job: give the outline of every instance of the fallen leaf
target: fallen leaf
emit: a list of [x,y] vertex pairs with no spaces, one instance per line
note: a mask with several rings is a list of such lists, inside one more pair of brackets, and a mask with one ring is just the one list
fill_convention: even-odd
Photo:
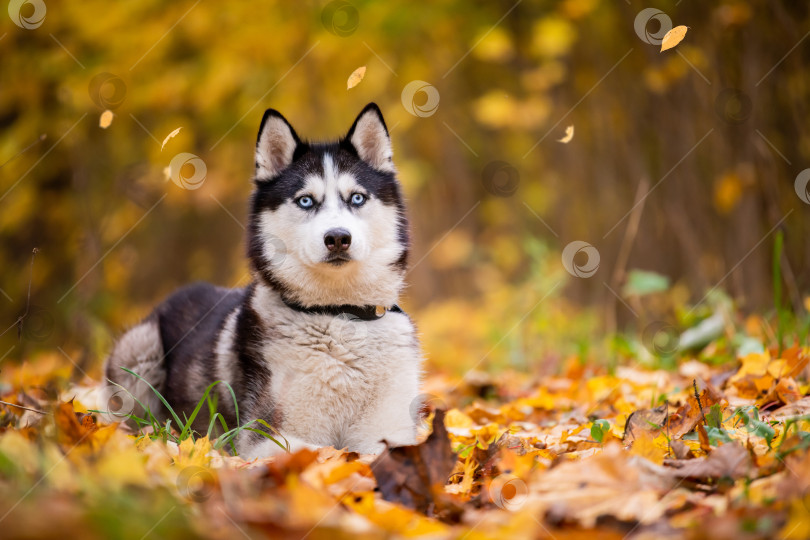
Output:
[[635,439],[631,448],[630,453],[644,458],[658,465],[662,464],[668,452],[667,442],[665,437],[655,437],[651,432],[640,432],[642,433],[639,437]]
[[695,478],[699,479],[728,477],[734,479],[747,477],[753,468],[753,463],[748,450],[737,442],[724,444],[712,451],[708,457],[685,460],[668,460],[664,462],[666,466],[673,468],[671,472],[672,476],[680,478]]
[[90,414],[76,412],[72,401],[59,404],[54,411],[54,419],[56,427],[58,442],[65,447],[72,448],[79,446],[95,451],[106,442],[117,428],[116,424],[99,428]]
[[564,462],[539,477],[531,491],[538,494],[533,500],[544,506],[553,521],[571,519],[575,520],[585,527],[593,527],[600,516],[609,515],[623,521],[637,521],[641,523],[650,523],[661,517],[667,508],[659,502],[660,496],[669,490],[673,483],[665,468],[655,465],[644,459],[625,452],[619,444],[608,444],[602,452],[586,459]]
[[683,441],[679,440],[673,440],[670,445],[673,453],[677,459],[682,460],[692,459],[694,455],[691,450]]
[[353,88],[359,84],[363,79],[365,75],[366,71],[366,66],[361,66],[354,71],[349,77],[347,83],[347,90]]
[[456,463],[456,456],[452,452],[447,432],[444,425],[445,410],[436,410],[433,421],[433,430],[427,440],[419,445],[391,448],[385,451],[372,463],[371,467],[383,498],[387,501],[398,503],[426,514],[437,514],[450,506],[443,489]]
[[203,467],[208,465],[212,457],[208,455],[212,448],[212,444],[208,437],[202,437],[194,441],[190,438],[183,440],[179,445],[179,451],[178,455],[174,457],[174,464],[181,468],[194,466]]
[[564,144],[570,143],[569,142],[573,139],[574,135],[574,127],[575,126],[571,125],[566,128],[564,136],[560,139],[557,141]]
[[701,450],[705,452],[710,452],[712,448],[709,439],[708,434],[705,427],[702,422],[698,422],[696,429],[698,434],[700,445]]
[[164,139],[161,146],[161,152],[169,140],[176,136],[181,131],[182,127],[178,127],[167,135]]
[[99,121],[99,125],[102,129],[106,129],[110,126],[112,122],[114,117],[114,113],[110,110],[105,110],[100,116]]
[[628,418],[625,427],[625,431],[622,440],[624,444],[630,444],[638,437],[642,436],[648,432],[658,433],[665,424],[667,416],[667,409],[668,405],[664,404],[654,409],[647,409],[634,411]]
[[792,418],[800,417],[810,413],[810,396],[809,396],[793,402],[773,411],[772,416],[776,419],[783,421]]
[[689,27],[682,25],[673,28],[667,32],[662,41],[660,52],[670,49],[678,45],[684,38]]
[[700,395],[700,405],[699,407],[696,397],[690,393],[685,404],[669,416],[669,432],[671,439],[675,440],[692,431],[703,418],[704,414],[709,412],[711,406],[724,401],[723,395],[709,384]]

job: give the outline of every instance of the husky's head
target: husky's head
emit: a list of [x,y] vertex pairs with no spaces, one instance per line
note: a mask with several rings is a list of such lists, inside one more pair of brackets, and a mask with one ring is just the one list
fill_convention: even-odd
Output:
[[374,103],[365,106],[344,138],[335,143],[311,143],[302,141],[283,116],[271,108],[265,112],[258,135],[255,157],[255,189],[252,199],[248,235],[249,256],[255,276],[278,290],[286,300],[306,305],[391,305],[395,303],[403,284],[408,248],[408,230],[401,193],[392,159],[391,141],[380,110]]

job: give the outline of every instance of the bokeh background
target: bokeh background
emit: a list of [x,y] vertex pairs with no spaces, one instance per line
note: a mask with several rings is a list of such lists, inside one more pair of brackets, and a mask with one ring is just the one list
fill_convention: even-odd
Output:
[[[653,323],[683,330],[731,299],[739,313],[768,312],[781,305],[803,314],[810,282],[810,198],[796,177],[810,165],[810,39],[810,15],[807,3],[770,1],[444,0],[422,5],[404,1],[238,2],[129,0],[114,2],[13,1],[0,19],[0,320],[0,355],[5,366],[39,356],[71,361],[70,377],[97,376],[112,339],[176,287],[197,279],[232,287],[247,283],[244,228],[256,129],[266,107],[280,109],[304,138],[333,138],[342,135],[367,101],[379,103],[390,128],[413,229],[412,267],[404,305],[415,314],[433,368],[452,371],[509,367],[552,373],[572,353],[603,360],[603,335],[641,335]],[[661,54],[657,45],[668,24],[690,27],[682,44]],[[347,78],[359,66],[368,67],[364,80],[347,91]],[[181,152],[197,156],[185,169],[168,167]],[[106,130],[98,124],[105,109],[115,114]],[[169,179],[195,176],[193,187]],[[561,144],[568,126],[575,126],[573,139]],[[13,322],[26,312],[20,337]],[[182,130],[161,148],[165,136],[180,126]]]

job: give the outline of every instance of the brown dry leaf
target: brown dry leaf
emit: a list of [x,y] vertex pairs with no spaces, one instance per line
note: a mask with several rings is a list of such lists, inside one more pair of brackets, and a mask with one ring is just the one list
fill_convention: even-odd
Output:
[[104,110],[100,116],[99,121],[99,125],[102,129],[106,129],[110,126],[112,122],[114,117],[114,113],[110,110]]
[[645,409],[634,411],[628,418],[625,427],[625,431],[622,440],[624,444],[630,444],[637,438],[649,432],[656,433],[660,431],[665,424],[667,416],[667,409],[668,405],[664,404],[654,409]]
[[683,441],[679,440],[673,440],[670,445],[672,452],[678,460],[683,460],[690,459],[695,457],[691,450]]
[[72,401],[59,404],[54,411],[54,418],[58,434],[58,439],[61,444],[72,446],[84,442],[98,427],[93,423],[89,425],[80,421],[75,412]]
[[347,81],[347,90],[353,88],[359,84],[363,79],[365,75],[366,71],[366,66],[361,66],[354,71],[349,77]]
[[659,503],[660,496],[671,488],[673,480],[668,477],[666,469],[639,457],[625,452],[619,444],[608,444],[601,453],[589,458],[561,463],[538,478],[531,490],[538,493],[537,501],[555,518],[575,520],[585,527],[593,527],[600,516],[612,516],[621,521],[637,521],[643,524],[654,522],[666,512],[666,506]]
[[284,483],[288,474],[300,474],[312,464],[316,462],[319,456],[318,452],[304,448],[294,453],[283,453],[278,456],[267,466],[268,475],[273,478],[279,486]]
[[783,372],[776,376],[798,377],[810,362],[810,347],[802,347],[797,345],[782,351],[781,359],[784,360],[786,368]]
[[708,434],[702,421],[697,424],[696,429],[699,437],[700,447],[704,452],[710,452],[712,448],[709,439]]
[[800,400],[802,396],[797,383],[792,377],[780,378],[773,388],[772,391],[776,399],[773,401],[778,401],[783,404],[788,404],[796,402]]
[[660,52],[670,49],[678,45],[684,38],[688,30],[688,26],[681,25],[673,28],[667,32],[662,41]]
[[773,411],[772,416],[776,419],[783,421],[792,418],[807,415],[810,411],[810,396],[806,396],[797,401],[793,402]]
[[573,138],[574,136],[574,125],[570,125],[566,128],[564,136],[560,139],[558,139],[558,142],[565,144],[569,143]]
[[433,421],[433,431],[424,443],[418,445],[392,448],[384,452],[372,463],[371,467],[383,498],[388,501],[398,503],[426,514],[430,512],[440,512],[449,505],[444,492],[444,487],[456,463],[456,456],[452,452],[447,432],[444,425],[445,412],[437,409]]
[[685,460],[668,460],[664,463],[673,469],[670,475],[680,478],[695,478],[699,479],[728,477],[734,479],[747,477],[754,467],[749,451],[738,442],[724,444],[712,451],[708,457]]
[[685,404],[681,406],[678,410],[670,415],[669,420],[669,432],[671,439],[675,440],[680,438],[694,429],[698,422],[702,421],[705,413],[714,405],[725,401],[722,394],[709,384],[700,395],[700,407],[694,395],[690,394]]
[[167,135],[164,139],[161,146],[161,151],[163,150],[168,141],[178,135],[182,128],[183,127],[178,127]]
[[104,444],[117,429],[116,424],[99,428],[90,414],[76,412],[72,401],[59,404],[54,411],[54,419],[56,427],[58,441],[62,446],[73,448],[80,445],[95,450]]

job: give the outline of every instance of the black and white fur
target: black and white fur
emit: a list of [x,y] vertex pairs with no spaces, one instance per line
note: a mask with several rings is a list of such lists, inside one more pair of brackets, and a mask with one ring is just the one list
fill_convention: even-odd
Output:
[[[418,409],[422,353],[410,318],[396,307],[376,320],[361,320],[335,306],[395,306],[404,282],[409,239],[403,201],[392,158],[391,141],[380,110],[373,102],[364,108],[345,137],[336,143],[304,143],[283,116],[273,109],[264,114],[256,144],[254,189],[250,210],[247,243],[253,281],[245,289],[226,289],[207,284],[193,284],[177,291],[155,309],[149,317],[120,337],[107,361],[104,374],[110,380],[125,387],[153,411],[166,416],[157,397],[146,385],[119,368],[125,366],[148,380],[180,415],[190,415],[207,385],[220,379],[229,382],[236,394],[241,424],[259,418],[274,426],[289,442],[292,448],[330,446],[365,453],[379,453],[386,443],[396,446],[415,443],[417,418],[410,412]],[[237,441],[237,450],[245,458],[269,456],[281,449],[260,435],[243,430]],[[237,423],[232,399],[222,384],[218,386],[218,408],[231,428]],[[209,423],[207,411],[195,424],[204,431]]]

